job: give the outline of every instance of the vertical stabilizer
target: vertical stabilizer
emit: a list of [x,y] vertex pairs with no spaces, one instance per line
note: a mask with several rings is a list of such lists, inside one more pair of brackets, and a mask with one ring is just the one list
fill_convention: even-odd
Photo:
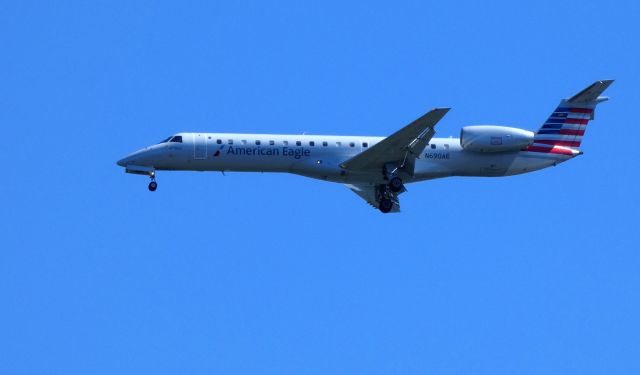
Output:
[[613,83],[613,80],[602,80],[594,83],[569,99],[562,100],[558,106],[534,136],[534,144],[529,147],[529,151],[548,152],[553,152],[556,146],[572,148],[579,148],[583,138],[589,121],[594,119],[594,113],[596,105],[609,99],[600,95]]

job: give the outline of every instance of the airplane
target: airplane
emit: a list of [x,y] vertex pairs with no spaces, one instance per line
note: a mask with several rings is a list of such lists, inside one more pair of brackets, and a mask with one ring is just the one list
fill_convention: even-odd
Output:
[[466,126],[461,129],[460,138],[433,138],[436,125],[451,108],[436,108],[387,137],[363,136],[249,134],[225,133],[178,133],[160,142],[137,151],[116,162],[129,173],[149,176],[151,180],[147,190],[157,190],[156,171],[283,172],[344,184],[381,213],[400,212],[399,195],[407,191],[405,184],[452,176],[470,176],[495,177],[516,175],[535,171],[564,162],[582,154],[580,147],[589,119],[593,121],[595,106],[609,99],[600,95],[612,84],[614,80],[601,80],[594,83],[570,98],[563,100],[536,132],[518,128],[493,125]]

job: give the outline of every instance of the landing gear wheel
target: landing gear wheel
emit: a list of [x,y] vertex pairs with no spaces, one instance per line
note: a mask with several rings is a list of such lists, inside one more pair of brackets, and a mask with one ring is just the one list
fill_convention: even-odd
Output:
[[395,193],[400,192],[404,188],[402,180],[398,177],[394,177],[389,181],[388,185],[390,190]]
[[384,198],[380,200],[379,205],[379,210],[383,213],[388,213],[392,210],[393,206],[393,204],[392,200],[387,198]]
[[151,181],[148,186],[149,191],[153,192],[156,191],[157,187],[157,183],[155,181]]

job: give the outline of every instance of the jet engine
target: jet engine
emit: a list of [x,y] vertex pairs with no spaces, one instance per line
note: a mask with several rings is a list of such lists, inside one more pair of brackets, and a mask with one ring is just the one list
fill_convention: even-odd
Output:
[[463,149],[475,152],[497,152],[516,151],[533,144],[534,136],[533,132],[522,129],[509,127],[488,125],[480,125],[478,126],[469,126],[463,127],[461,131],[460,142]]

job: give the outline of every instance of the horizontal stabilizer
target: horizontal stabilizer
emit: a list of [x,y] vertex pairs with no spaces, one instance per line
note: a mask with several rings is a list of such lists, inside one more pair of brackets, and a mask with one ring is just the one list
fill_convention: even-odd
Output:
[[592,102],[597,101],[600,96],[615,80],[600,80],[602,81],[597,81],[571,98],[566,101],[569,103],[575,104],[582,103],[588,103]]

